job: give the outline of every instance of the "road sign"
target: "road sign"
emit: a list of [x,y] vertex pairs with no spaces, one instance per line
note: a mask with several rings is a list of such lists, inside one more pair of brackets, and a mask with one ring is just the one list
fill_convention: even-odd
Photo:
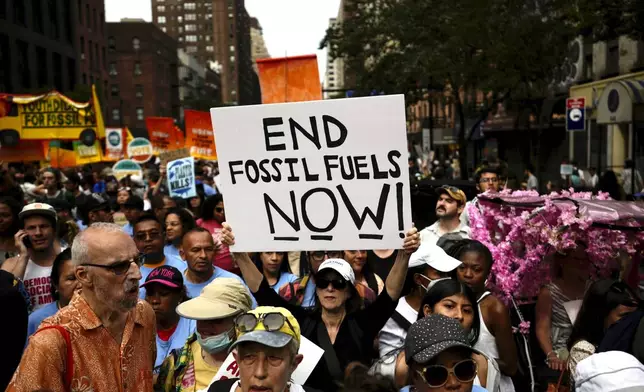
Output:
[[585,118],[585,97],[580,97],[578,98],[568,98],[566,101],[566,127],[568,131],[584,131],[586,123]]

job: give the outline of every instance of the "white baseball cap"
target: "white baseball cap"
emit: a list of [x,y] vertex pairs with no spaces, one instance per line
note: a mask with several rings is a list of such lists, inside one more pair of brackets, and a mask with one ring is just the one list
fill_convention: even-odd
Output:
[[318,270],[318,274],[323,270],[328,268],[332,269],[340,274],[344,279],[348,281],[352,284],[355,284],[355,275],[353,270],[350,264],[346,261],[342,259],[333,259],[333,258],[325,261],[321,264]]
[[22,221],[26,218],[30,216],[46,216],[51,218],[55,221],[57,221],[57,214],[55,209],[51,205],[44,203],[40,203],[31,203],[23,207],[23,208],[19,214],[19,220]]
[[433,268],[441,272],[450,272],[452,271],[462,264],[462,262],[450,256],[440,247],[432,243],[424,243],[410,257],[408,268],[412,268],[424,265],[428,265]]
[[576,368],[577,373],[575,377],[575,391],[580,392],[632,392],[644,390],[644,365],[635,357],[627,353],[619,351],[610,351],[592,355],[579,362]]

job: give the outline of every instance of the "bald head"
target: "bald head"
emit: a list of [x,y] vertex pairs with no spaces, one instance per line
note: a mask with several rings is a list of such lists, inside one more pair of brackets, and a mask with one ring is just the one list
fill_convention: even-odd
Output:
[[115,224],[102,222],[94,224],[76,236],[72,245],[72,261],[76,266],[89,263],[105,264],[112,260],[124,260],[123,256],[137,253],[136,246],[132,238],[123,231],[121,227]]

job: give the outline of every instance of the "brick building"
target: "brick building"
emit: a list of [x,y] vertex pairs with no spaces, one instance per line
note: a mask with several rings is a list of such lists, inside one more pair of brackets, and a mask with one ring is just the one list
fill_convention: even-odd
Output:
[[108,126],[127,126],[136,134],[144,133],[146,117],[155,116],[171,117],[178,119],[180,115],[177,45],[176,41],[166,34],[153,24],[139,20],[130,20],[124,19],[120,22],[107,23],[108,45],[108,71],[110,82],[107,102],[108,112],[105,121]]
[[197,59],[201,64],[220,70],[222,89],[222,98],[224,103],[251,104],[260,102],[258,79],[252,68],[251,41],[250,34],[251,21],[244,5],[244,0],[152,0],[152,9],[153,21],[161,30],[177,40],[178,46]]
[[107,45],[105,19],[104,0],[80,0],[77,2],[78,12],[78,17],[76,22],[77,38],[76,46],[79,57],[79,82],[85,85],[90,85],[95,84],[102,89],[104,95],[107,94],[109,87],[107,69]]
[[73,90],[78,81],[77,38],[76,26],[78,18],[77,2],[70,0],[53,1],[37,0],[27,2],[23,0],[0,0],[0,92],[15,93],[26,93],[41,92],[53,88],[65,92]]

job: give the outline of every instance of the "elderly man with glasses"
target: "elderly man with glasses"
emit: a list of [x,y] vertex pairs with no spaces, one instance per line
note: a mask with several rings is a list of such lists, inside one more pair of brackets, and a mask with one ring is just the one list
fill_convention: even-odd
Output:
[[263,390],[275,392],[309,392],[317,390],[291,383],[293,373],[304,358],[299,352],[301,338],[300,327],[296,319],[287,309],[279,307],[263,306],[238,316],[235,320],[236,340],[230,348],[232,352],[239,369],[239,379],[230,379],[215,381],[209,387],[208,392],[245,392]]
[[75,293],[69,305],[53,316],[44,320],[39,329],[31,338],[13,379],[7,390],[31,392],[38,390],[64,391],[81,390],[103,392],[119,390],[126,391],[151,391],[153,386],[152,370],[156,358],[155,317],[151,306],[138,299],[141,259],[133,241],[118,225],[107,223],[96,223],[76,237],[72,247],[72,260],[80,290]]

